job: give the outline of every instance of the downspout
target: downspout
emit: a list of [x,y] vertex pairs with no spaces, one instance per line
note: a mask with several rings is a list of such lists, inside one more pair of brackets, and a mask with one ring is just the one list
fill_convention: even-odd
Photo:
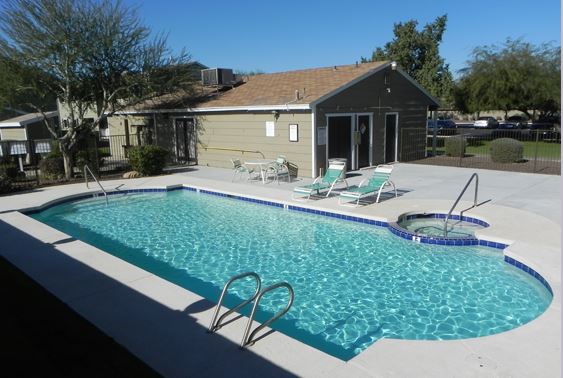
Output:
[[316,177],[317,160],[316,141],[316,125],[315,121],[316,117],[316,106],[312,106],[311,111],[311,117],[312,147],[312,170],[311,177],[314,178]]

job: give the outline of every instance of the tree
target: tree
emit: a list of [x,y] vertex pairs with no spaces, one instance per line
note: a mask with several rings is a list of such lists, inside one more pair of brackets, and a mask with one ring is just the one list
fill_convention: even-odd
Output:
[[56,108],[56,98],[52,93],[46,92],[40,90],[40,82],[50,80],[43,72],[29,68],[16,61],[0,56],[0,120],[35,111],[27,104],[31,102],[38,104],[43,108],[52,109]]
[[446,28],[447,14],[436,18],[432,23],[425,25],[421,32],[417,30],[418,23],[415,19],[402,23],[395,23],[394,28],[394,37],[392,41],[385,44],[383,48],[379,47],[373,52],[370,59],[362,57],[362,62],[389,60],[394,60],[412,77],[433,95],[449,103],[453,81],[449,67],[439,53],[439,46]]
[[[190,92],[194,81],[193,73],[188,69],[189,57],[184,51],[173,57],[166,45],[166,37],[161,35],[153,39],[148,28],[142,25],[136,9],[126,7],[118,0],[6,0],[0,11],[0,17],[3,21],[0,25],[0,52],[5,58],[20,62],[31,69],[42,72],[51,79],[41,81],[41,90],[55,94],[69,109],[68,128],[61,130],[55,129],[45,120],[45,124],[58,140],[64,160],[66,177],[72,177],[72,155],[81,134],[94,130],[107,117],[134,104],[166,94]],[[30,103],[37,112],[45,112],[40,103]],[[88,110],[95,114],[93,121],[87,120],[85,116]]]
[[554,47],[549,43],[536,46],[520,39],[514,40],[508,39],[501,45],[483,46],[475,48],[466,68],[462,71],[462,75],[456,84],[454,97],[457,108],[468,113],[484,110],[499,109],[505,111],[506,116],[510,110],[517,110],[526,114],[530,119],[534,119],[536,115],[543,116],[548,116],[558,111],[560,107],[560,82],[561,72],[560,47]]

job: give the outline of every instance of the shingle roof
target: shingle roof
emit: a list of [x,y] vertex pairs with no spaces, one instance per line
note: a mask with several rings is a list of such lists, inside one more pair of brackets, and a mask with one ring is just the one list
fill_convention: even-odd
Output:
[[[0,122],[0,127],[19,127],[42,120],[43,118],[42,113],[29,113],[20,116],[4,120]],[[44,113],[47,118],[51,118],[57,116],[58,116],[58,111],[49,111]]]
[[[373,70],[374,70],[389,62],[372,62],[359,64],[309,69],[268,74],[262,74],[249,77],[247,82],[230,90],[214,95],[196,106],[196,108],[207,108],[249,106],[296,104],[309,104]],[[296,101],[296,93],[298,89],[300,98]]]

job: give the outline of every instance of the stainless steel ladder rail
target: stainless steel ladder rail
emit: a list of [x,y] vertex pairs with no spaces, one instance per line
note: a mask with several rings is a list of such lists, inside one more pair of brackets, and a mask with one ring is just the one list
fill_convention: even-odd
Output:
[[[230,278],[224,286],[212,318],[208,331],[212,333],[216,331],[222,327],[221,321],[227,317],[227,316],[243,307],[254,300],[259,295],[261,287],[261,280],[257,273],[253,272],[246,272],[234,276]],[[224,313],[219,319],[217,319],[219,312],[228,289],[232,283],[236,281],[246,277],[253,277],[256,282],[256,290],[252,297],[246,300],[240,304]]]
[[460,214],[460,220],[462,217],[464,212],[473,208],[477,206],[478,190],[479,180],[477,172],[472,174],[472,175],[459,195],[447,215],[444,221],[444,236],[447,236],[448,231],[447,228],[449,219],[453,211],[459,202],[465,192],[473,180],[475,178],[475,186],[474,201],[473,206],[463,210]]
[[[289,310],[293,303],[294,299],[294,293],[293,289],[289,283],[285,282],[280,282],[263,289],[260,293],[256,299],[250,316],[247,323],[241,343],[240,347],[243,348],[250,344],[252,345],[254,336],[261,330],[266,327],[289,311]],[[277,313],[272,317],[268,320],[257,327],[250,334],[250,329],[252,325],[253,320],[260,301],[264,294],[273,290],[280,288],[281,287],[285,287],[288,291],[290,295],[288,303],[285,308]]]
[[98,185],[102,191],[105,197],[106,203],[107,206],[108,202],[108,198],[106,190],[103,187],[90,168],[85,163],[84,168],[84,175],[86,187],[89,188],[88,183],[88,178],[87,173],[91,173],[90,174]]

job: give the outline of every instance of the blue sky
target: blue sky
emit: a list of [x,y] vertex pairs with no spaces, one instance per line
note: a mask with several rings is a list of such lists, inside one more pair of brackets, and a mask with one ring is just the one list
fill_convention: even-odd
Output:
[[372,51],[393,39],[393,23],[417,19],[420,27],[443,14],[448,14],[447,28],[441,47],[441,53],[454,74],[463,67],[475,46],[503,43],[507,37],[518,38],[537,44],[550,41],[560,46],[560,0],[478,0],[460,1],[452,0],[330,1],[237,1],[123,0],[126,4],[138,6],[142,19],[153,31],[168,33],[168,43],[175,51],[185,47],[195,59],[210,67],[222,67],[248,71],[258,69],[265,72],[274,72],[354,63],[363,56],[370,56]]

